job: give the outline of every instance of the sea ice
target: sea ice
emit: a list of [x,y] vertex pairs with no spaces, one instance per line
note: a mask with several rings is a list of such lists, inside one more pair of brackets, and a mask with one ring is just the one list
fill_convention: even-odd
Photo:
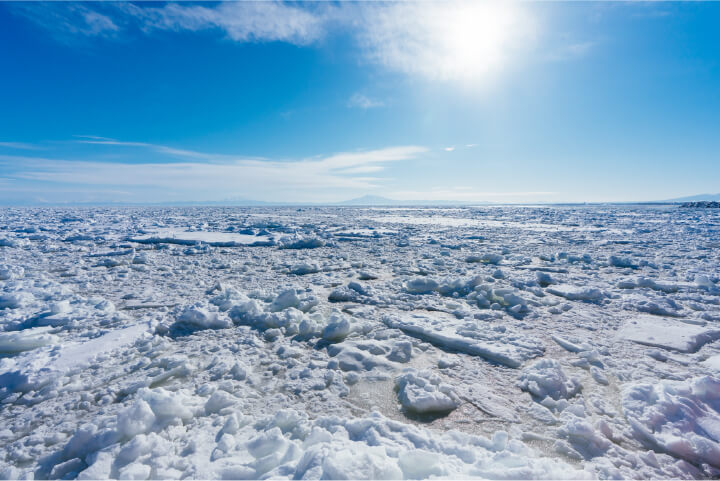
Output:
[[469,206],[460,208],[263,208],[6,208],[0,216],[0,478],[27,479],[297,479],[366,478],[419,479],[431,477],[509,479],[709,479],[718,477],[720,332],[717,242],[718,212],[655,206]]
[[618,333],[619,338],[646,345],[684,352],[695,352],[705,344],[720,338],[720,327],[692,324],[674,320],[670,320],[663,317],[645,315],[626,321]]

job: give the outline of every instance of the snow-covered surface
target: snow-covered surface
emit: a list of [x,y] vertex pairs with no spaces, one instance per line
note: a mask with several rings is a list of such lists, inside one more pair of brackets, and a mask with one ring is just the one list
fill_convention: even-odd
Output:
[[706,343],[720,339],[720,324],[707,324],[701,321],[702,325],[691,324],[672,319],[667,319],[659,316],[643,315],[627,321],[617,334],[622,338],[641,344],[685,352],[695,352]]
[[227,232],[203,231],[186,231],[175,229],[159,229],[150,233],[131,237],[130,240],[137,243],[154,244],[166,243],[183,245],[204,244],[223,247],[244,246],[271,245],[274,241],[268,236]]
[[0,213],[0,478],[160,479],[164,478],[415,479],[432,477],[508,479],[546,478],[718,478],[720,467],[720,212],[636,206],[562,207],[372,208],[183,208],[3,209]]

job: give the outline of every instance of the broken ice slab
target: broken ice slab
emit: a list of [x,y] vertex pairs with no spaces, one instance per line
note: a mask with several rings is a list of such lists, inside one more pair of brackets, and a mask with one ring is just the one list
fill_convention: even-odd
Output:
[[192,245],[201,243],[217,247],[261,246],[270,246],[275,244],[274,240],[271,236],[243,234],[224,232],[190,231],[184,231],[172,229],[162,229],[152,233],[128,238],[128,240],[133,242],[145,244],[158,244],[163,243],[183,245]]
[[471,322],[467,322],[460,320],[455,324],[443,318],[442,323],[430,317],[416,314],[401,314],[396,316],[388,316],[383,320],[388,327],[399,329],[408,335],[445,349],[461,352],[472,355],[513,368],[519,367],[527,360],[543,355],[544,347],[536,340],[513,333],[506,329],[496,330],[488,329],[486,325],[479,329]]
[[618,332],[617,337],[623,339],[635,342],[640,344],[688,353],[696,352],[704,345],[720,338],[720,327],[694,324],[680,320],[650,315],[642,315],[626,321],[623,326]]

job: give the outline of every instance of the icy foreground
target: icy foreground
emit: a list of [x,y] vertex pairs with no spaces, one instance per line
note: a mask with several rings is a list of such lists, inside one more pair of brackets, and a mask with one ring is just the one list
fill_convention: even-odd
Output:
[[710,478],[720,476],[720,211],[667,208],[627,207],[493,208],[454,209],[260,208],[92,209],[6,209],[0,212],[0,478],[158,479],[163,478],[419,479],[431,477],[472,477],[496,479],[589,478]]

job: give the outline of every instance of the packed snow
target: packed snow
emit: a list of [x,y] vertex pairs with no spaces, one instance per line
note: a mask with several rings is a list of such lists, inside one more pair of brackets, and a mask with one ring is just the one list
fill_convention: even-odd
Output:
[[720,213],[716,209],[629,206],[597,206],[422,208],[5,208],[0,214],[0,479],[395,479],[454,478],[523,479],[718,478],[720,469]]

